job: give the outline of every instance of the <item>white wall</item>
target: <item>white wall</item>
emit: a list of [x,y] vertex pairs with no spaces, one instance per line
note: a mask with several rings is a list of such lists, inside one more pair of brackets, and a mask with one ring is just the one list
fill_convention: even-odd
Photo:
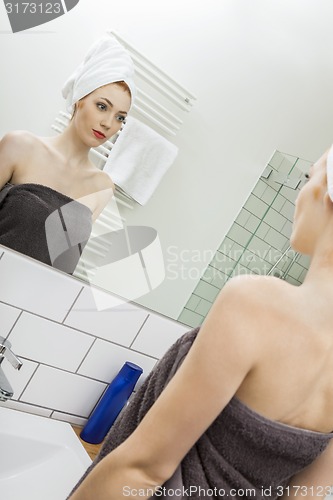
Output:
[[[11,35],[4,11],[4,5],[0,5],[0,64],[1,70],[0,115],[0,136],[11,129],[27,129],[41,135],[49,135],[52,121],[63,104],[60,92],[61,85],[80,60],[91,43],[108,29],[116,29],[169,74],[196,94],[198,100],[176,140],[181,147],[179,157],[146,207],[138,207],[135,213],[128,215],[128,223],[150,225],[157,229],[165,252],[172,244],[203,256],[207,249],[215,251],[262,171],[266,162],[275,149],[311,160],[316,158],[332,141],[332,105],[333,69],[331,61],[333,4],[330,0],[209,0],[202,2],[171,0],[162,3],[151,0],[127,0],[123,2],[80,0],[79,4],[65,16],[33,30]],[[141,299],[141,303],[176,319],[210,258],[203,259],[195,264],[198,271],[196,279],[188,279],[176,280],[168,279],[152,293]]]

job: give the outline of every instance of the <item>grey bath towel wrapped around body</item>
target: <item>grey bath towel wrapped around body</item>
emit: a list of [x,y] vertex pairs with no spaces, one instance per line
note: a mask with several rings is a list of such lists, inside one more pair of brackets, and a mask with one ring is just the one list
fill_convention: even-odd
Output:
[[[217,418],[186,455],[172,478],[164,485],[163,494],[154,495],[154,498],[174,499],[189,498],[197,500],[204,498],[235,498],[274,499],[281,496],[283,487],[287,486],[292,476],[311,463],[325,449],[333,435],[298,428],[274,421],[259,415],[234,396]],[[134,430],[156,400],[166,384],[174,374],[188,352],[200,328],[198,328],[182,336],[168,351],[149,375],[146,380],[112,427],[107,436],[98,456],[87,471],[85,475],[106,455],[126,439]]]
[[68,273],[72,274],[81,255],[82,251],[90,236],[92,227],[92,213],[88,207],[73,199],[47,186],[33,183],[27,183],[15,185],[7,183],[0,192],[0,244]]

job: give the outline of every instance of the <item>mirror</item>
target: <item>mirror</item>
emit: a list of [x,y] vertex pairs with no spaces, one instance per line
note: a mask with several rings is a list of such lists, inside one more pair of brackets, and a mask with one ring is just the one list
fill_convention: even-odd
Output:
[[[260,275],[271,275],[297,285],[302,283],[309,265],[309,260],[306,256],[300,255],[292,250],[289,243],[291,233],[295,199],[305,181],[305,174],[310,168],[311,162],[277,151],[272,156],[234,222],[216,252],[206,250],[205,258],[210,259],[204,272],[179,317],[180,322],[194,327],[202,323],[220,290],[230,278],[241,274]],[[153,240],[155,236],[151,228],[131,227],[127,228],[127,239],[132,240],[132,255],[120,261],[120,271],[113,266],[120,254],[126,255],[121,247],[125,244],[125,237],[119,238],[117,231],[107,234],[107,238],[117,236],[111,244],[111,253],[115,258],[110,265],[101,266],[99,275],[90,275],[90,281],[105,289],[109,287],[123,297],[130,292],[129,285],[134,288],[134,293],[141,294],[143,273],[140,262],[133,266],[133,256]],[[181,273],[197,277],[195,263],[202,258],[200,253],[186,249],[181,252]],[[98,264],[98,255],[95,256],[96,242],[92,239],[83,253],[75,274],[80,277],[82,264],[93,260]],[[170,247],[168,255],[169,273],[172,273],[171,263],[176,263],[174,249]],[[129,267],[132,271],[133,283],[122,279]],[[146,264],[146,271],[149,276],[151,262],[142,257]],[[153,275],[158,279],[158,268],[154,261]],[[107,265],[111,259],[106,259]],[[149,258],[153,255],[150,251]]]
[[[276,150],[313,161],[332,143],[330,102],[333,71],[329,64],[332,33],[329,24],[333,11],[331,2],[320,0],[320,9],[309,0],[284,1],[251,2],[251,11],[246,0],[216,2],[207,10],[204,5],[170,4],[160,7],[160,17],[151,22],[151,14],[155,7],[151,0],[143,0],[130,14],[124,5],[113,11],[112,23],[141,52],[172,77],[194,93],[197,99],[192,111],[187,115],[177,137],[169,139],[180,148],[178,157],[146,205],[116,205],[127,226],[142,226],[151,228],[158,234],[164,258],[166,276],[163,282],[151,291],[135,299],[137,303],[172,318],[185,321],[184,308],[203,317],[213,296],[211,289],[204,298],[200,295],[209,283],[206,273],[212,267],[211,262],[233,225],[241,216],[240,207],[247,206],[264,168]],[[91,1],[76,10],[76,24],[65,25],[66,15],[52,25],[53,32],[42,27],[15,35],[9,33],[4,19],[0,18],[1,43],[0,62],[6,72],[2,80],[0,96],[0,137],[10,130],[25,129],[41,136],[52,135],[51,125],[64,104],[60,92],[63,83],[94,40],[110,29],[110,18],[99,14],[110,10],[109,1],[101,0],[98,12]],[[132,280],[129,266],[123,279]],[[263,221],[256,231],[261,230],[267,222]],[[257,243],[257,231],[251,241]]]
[[296,198],[305,181],[305,176],[312,163],[277,151],[273,155],[245,203],[212,259],[180,315],[179,320],[184,323],[194,327],[202,322],[213,303],[216,296],[231,277],[244,274],[249,275],[271,275],[289,282],[297,286],[302,283],[309,266],[310,260],[307,256],[301,255],[291,249],[289,242],[292,230],[292,223]]

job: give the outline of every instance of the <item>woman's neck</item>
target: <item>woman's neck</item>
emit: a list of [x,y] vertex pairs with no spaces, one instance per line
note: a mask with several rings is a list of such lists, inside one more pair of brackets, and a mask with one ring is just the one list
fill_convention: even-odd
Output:
[[318,244],[312,257],[310,265],[304,281],[304,286],[311,286],[313,285],[318,288],[318,294],[322,293],[327,295],[331,295],[333,300],[333,256],[332,237],[324,238]]
[[51,142],[53,147],[63,156],[68,166],[72,166],[74,168],[79,165],[81,169],[83,164],[90,164],[88,156],[91,147],[86,146],[78,136],[73,126],[70,124],[62,133],[57,136],[52,138]]

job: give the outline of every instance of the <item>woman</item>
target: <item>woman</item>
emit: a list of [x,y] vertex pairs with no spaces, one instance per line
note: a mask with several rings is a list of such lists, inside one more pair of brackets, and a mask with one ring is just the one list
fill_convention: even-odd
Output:
[[295,250],[312,256],[312,262],[304,283],[299,288],[273,277],[243,276],[231,279],[222,290],[202,326],[179,339],[158,364],[108,435],[98,458],[71,496],[71,500],[111,500],[124,498],[150,498],[156,490],[155,498],[279,498],[300,497],[313,498],[327,496],[333,483],[333,307],[333,185],[327,183],[333,174],[333,152],[325,153],[311,169],[308,180],[297,198],[291,242]]
[[[64,85],[63,94],[67,101],[67,109],[73,113],[71,121],[63,133],[54,137],[38,137],[26,131],[18,131],[5,134],[0,143],[0,243],[65,271],[73,272],[82,249],[90,235],[92,222],[97,218],[112,196],[114,188],[111,178],[92,164],[88,156],[90,149],[101,145],[119,131],[130,109],[135,90],[133,82],[133,63],[125,50],[112,36],[107,35],[93,45],[82,63]],[[64,236],[66,230],[67,247],[61,244]]]

